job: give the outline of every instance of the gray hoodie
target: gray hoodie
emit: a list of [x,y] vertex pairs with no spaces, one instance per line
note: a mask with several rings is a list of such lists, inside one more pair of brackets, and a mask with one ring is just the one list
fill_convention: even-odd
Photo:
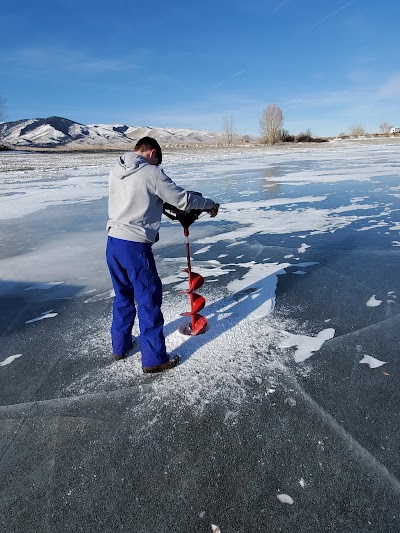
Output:
[[137,242],[154,243],[160,226],[163,206],[163,202],[170,204],[181,210],[196,209],[212,209],[215,205],[211,199],[192,194],[175,184],[159,167],[149,164],[146,159],[132,152],[128,152],[123,155],[111,170],[109,176],[109,220],[107,224],[107,229],[109,236],[125,240]]

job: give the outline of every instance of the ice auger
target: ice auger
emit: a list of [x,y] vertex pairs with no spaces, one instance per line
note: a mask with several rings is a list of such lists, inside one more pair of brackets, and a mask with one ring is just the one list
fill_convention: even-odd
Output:
[[[181,314],[181,316],[191,317],[191,322],[184,327],[181,332],[187,335],[196,335],[204,333],[207,328],[207,319],[199,313],[205,307],[205,298],[196,292],[204,283],[204,278],[199,274],[192,271],[191,266],[189,236],[189,227],[194,221],[198,219],[200,215],[203,211],[194,209],[185,211],[180,210],[170,204],[164,203],[163,208],[163,213],[172,220],[178,220],[184,228],[185,243],[186,249],[187,267],[184,271],[188,273],[189,281],[189,288],[182,293],[188,294],[190,299],[190,311]],[[196,194],[201,196],[199,192],[190,191],[191,194]]]

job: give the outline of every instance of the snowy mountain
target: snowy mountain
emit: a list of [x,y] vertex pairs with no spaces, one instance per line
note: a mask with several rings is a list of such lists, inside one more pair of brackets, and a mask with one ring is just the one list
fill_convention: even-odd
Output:
[[155,138],[163,145],[223,142],[224,138],[223,134],[210,131],[206,131],[186,129],[171,129],[151,127],[140,127],[118,124],[99,124],[85,125],[60,117],[50,117],[46,118],[28,119],[11,122],[0,123],[0,137],[4,143],[17,147],[45,147],[49,148],[58,147],[78,148],[99,147],[105,148],[118,147],[127,144],[131,145],[143,136],[150,136]]

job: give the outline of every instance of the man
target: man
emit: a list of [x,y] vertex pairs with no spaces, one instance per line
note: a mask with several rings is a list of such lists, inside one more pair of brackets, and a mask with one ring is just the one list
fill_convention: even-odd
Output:
[[124,360],[133,347],[132,330],[136,316],[135,301],[137,305],[139,323],[142,358],[142,368],[145,373],[162,371],[175,367],[181,358],[177,357],[170,360],[166,350],[163,329],[164,319],[161,311],[162,295],[162,284],[157,272],[151,246],[158,236],[164,202],[172,205],[180,210],[197,209],[208,211],[211,216],[217,216],[218,205],[208,198],[193,194],[176,185],[159,167],[162,161],[162,151],[157,141],[150,137],[144,137],[137,142],[133,152],[125,153],[111,171],[109,177],[109,220],[107,224],[108,237],[106,255],[115,295],[111,333],[114,356],[116,360]]

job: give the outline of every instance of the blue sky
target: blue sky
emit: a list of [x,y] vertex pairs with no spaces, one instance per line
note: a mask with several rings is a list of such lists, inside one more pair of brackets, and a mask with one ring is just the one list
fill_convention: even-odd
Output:
[[371,132],[376,132],[383,121],[400,127],[400,54],[399,37],[400,4],[399,0],[274,0],[254,1],[234,0],[205,0],[201,2],[116,0],[36,0],[32,2],[5,3],[1,9],[0,58],[0,95],[7,100],[7,121],[58,115],[86,124],[101,123],[119,123],[165,127],[222,130],[224,117],[232,117],[238,133],[259,135],[259,119],[265,106],[274,102],[282,108],[285,128],[294,134],[310,128],[314,135],[335,135],[358,123]]

